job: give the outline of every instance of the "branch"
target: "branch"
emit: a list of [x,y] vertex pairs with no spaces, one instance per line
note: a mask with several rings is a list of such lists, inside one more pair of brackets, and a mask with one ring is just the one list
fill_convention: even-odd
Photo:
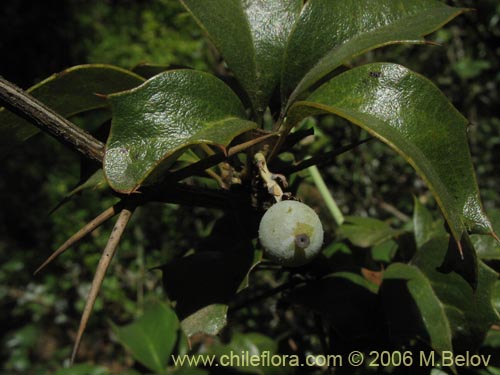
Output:
[[35,125],[41,130],[48,133],[59,141],[72,149],[77,151],[86,157],[102,163],[104,156],[104,144],[93,137],[88,133],[83,130],[49,108],[42,103],[7,80],[0,76],[0,101],[6,108]]

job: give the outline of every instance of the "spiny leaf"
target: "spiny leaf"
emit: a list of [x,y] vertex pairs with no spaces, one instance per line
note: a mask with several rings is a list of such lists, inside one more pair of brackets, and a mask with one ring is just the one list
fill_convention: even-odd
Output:
[[111,187],[120,192],[129,193],[139,188],[149,177],[149,182],[159,179],[168,166],[172,164],[187,147],[204,143],[216,145],[224,149],[237,136],[244,132],[256,128],[256,124],[245,119],[246,115],[242,104],[232,90],[221,81],[208,74],[191,70],[175,70],[162,73],[154,77],[136,89],[109,96],[112,107],[113,117],[110,135],[108,139],[104,163],[105,175]]
[[295,0],[182,0],[182,2],[222,54],[228,65],[246,91],[249,97],[258,118],[262,116],[271,95],[279,82],[281,72],[282,58],[289,34],[301,9],[301,0]]
[[306,3],[289,39],[285,54],[283,75],[281,81],[281,88],[283,105],[288,100],[288,108],[297,97],[320,79],[350,59],[367,51],[383,46],[396,43],[424,43],[423,36],[436,30],[465,10],[449,7],[440,1],[430,0],[359,0],[355,1],[313,0]]
[[[73,67],[51,76],[26,91],[64,117],[69,117],[87,111],[105,107],[108,105],[103,95],[134,88],[144,82],[143,78],[129,71],[109,65],[93,64],[95,65],[82,65]],[[20,144],[39,132],[39,129],[20,117],[1,107],[0,112],[0,158],[7,154]]]
[[386,63],[378,63],[367,65],[353,69],[333,78],[315,91],[305,101],[296,103],[290,110],[289,121],[293,124],[304,117],[321,113],[332,113],[345,118],[364,129],[387,144],[406,159],[425,181],[436,198],[456,242],[460,243],[465,233],[492,233],[491,225],[482,208],[475,176],[468,148],[466,133],[467,120],[457,112],[440,91],[427,79],[399,65]]

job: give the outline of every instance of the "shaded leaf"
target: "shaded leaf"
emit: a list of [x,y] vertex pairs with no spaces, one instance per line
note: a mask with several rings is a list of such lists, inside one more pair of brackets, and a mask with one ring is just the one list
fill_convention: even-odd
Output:
[[70,200],[75,195],[89,189],[96,190],[106,187],[107,185],[102,169],[98,169],[87,179],[83,183],[79,183],[78,185],[65,195],[63,199],[50,211],[52,213],[58,209]]
[[308,308],[323,315],[343,338],[359,343],[362,338],[369,340],[373,335],[378,317],[375,313],[378,287],[358,274],[350,272],[336,272],[321,279],[296,288],[291,292],[288,298],[294,303]]
[[346,216],[344,222],[339,229],[339,235],[345,237],[353,244],[360,247],[369,247],[381,244],[395,236],[400,232],[395,230],[386,222],[372,218],[350,216]]
[[413,223],[413,227],[415,239],[418,248],[422,247],[427,241],[439,235],[445,235],[444,224],[441,220],[434,220],[432,213],[418,200],[418,198],[414,197]]
[[78,364],[67,368],[63,368],[56,371],[51,375],[107,375],[111,373],[105,367],[87,364]]
[[496,282],[493,291],[493,304],[496,309],[500,315],[500,280]]
[[[214,354],[219,358],[222,356],[230,357],[235,355],[241,355],[241,353],[248,353],[249,356],[261,356],[264,352],[269,352],[269,358],[278,354],[278,346],[276,341],[271,338],[258,333],[235,333],[232,337],[230,342],[226,344],[216,343],[210,347],[210,353]],[[233,361],[232,367],[243,373],[260,374],[264,375],[271,374],[285,374],[290,372],[291,368],[287,366],[278,366],[266,365],[265,361],[261,361],[258,366],[243,363],[243,361]]]
[[196,334],[201,333],[212,335],[216,335],[227,325],[227,320],[228,304],[212,304],[201,308],[188,316],[181,322],[181,326],[186,336],[190,337]]
[[256,127],[255,123],[246,120],[243,106],[233,91],[221,81],[209,74],[191,70],[173,70],[156,75],[138,88],[109,96],[113,115],[111,131],[107,144],[104,162],[104,172],[111,187],[120,192],[129,193],[140,187],[148,177],[154,180],[188,147],[202,143],[212,144],[224,148],[238,135]]
[[209,371],[205,369],[195,367],[187,366],[182,366],[184,367],[180,367],[173,371],[168,374],[175,375],[208,375]]
[[498,274],[482,262],[478,263],[478,282],[476,290],[472,289],[463,278],[455,273],[446,274],[438,271],[439,265],[446,253],[448,238],[444,236],[433,239],[423,246],[413,259],[412,264],[422,272],[430,283],[435,293],[443,307],[452,332],[453,345],[454,351],[468,350],[479,347],[486,333],[492,324],[500,321],[500,316],[495,310],[493,304],[493,293]]
[[164,266],[160,267],[163,273],[163,281],[164,287],[170,299],[176,302],[176,310],[182,322],[183,329],[188,337],[196,333],[217,334],[226,324],[226,317],[228,309],[228,303],[233,299],[235,294],[247,285],[247,275],[259,259],[251,243],[246,241],[234,242],[229,238],[227,243],[219,243],[219,251],[203,251],[175,260]]
[[424,273],[414,266],[400,263],[394,263],[385,270],[380,293],[382,303],[388,322],[388,328],[390,332],[392,341],[400,345],[405,344],[416,338],[426,343],[434,350],[439,353],[452,350],[452,331],[445,310]]
[[398,249],[398,243],[391,239],[376,245],[371,249],[372,257],[373,260],[379,262],[390,263],[393,259]]
[[306,3],[291,35],[286,49],[281,91],[284,104],[291,92],[289,104],[299,95],[320,79],[347,61],[367,51],[383,46],[396,43],[424,43],[423,36],[436,30],[465,10],[449,7],[440,1],[430,0],[379,0],[375,2],[370,0],[346,1],[314,0]]
[[448,243],[448,247],[443,262],[438,268],[439,271],[443,273],[449,273],[454,272],[461,276],[465,280],[466,280],[473,289],[477,289],[478,277],[478,260],[476,252],[470,240],[470,236],[464,233],[459,243],[450,236]]
[[345,118],[364,129],[387,144],[406,159],[425,181],[435,197],[447,222],[455,241],[459,242],[466,231],[474,233],[492,233],[491,224],[483,211],[467,142],[466,132],[467,120],[457,112],[440,91],[427,79],[399,65],[386,63],[364,65],[346,72],[330,80],[314,92],[304,101],[296,103],[290,111],[290,120],[293,125],[301,118],[322,113],[332,113]]
[[189,69],[189,66],[175,65],[166,65],[147,63],[139,63],[130,70],[140,76],[146,79],[149,79],[156,75],[168,70],[179,69]]
[[[144,82],[143,78],[129,71],[109,65],[93,64],[95,65],[82,65],[73,67],[51,76],[27,90],[31,95],[63,116],[68,117],[90,110],[106,107],[108,104],[105,98],[96,94],[105,95],[133,88]],[[38,128],[15,114],[2,108],[0,112],[0,158],[10,152],[18,145],[39,132]]]
[[168,305],[159,301],[152,300],[147,302],[144,308],[144,314],[129,325],[123,326],[112,325],[113,330],[117,337],[120,343],[128,349],[134,358],[149,369],[158,373],[164,373],[167,364],[170,359],[170,355],[176,343],[179,326],[179,322],[175,313]]
[[272,93],[279,82],[281,73],[282,59],[288,36],[301,9],[301,0],[207,0],[203,1],[191,0],[182,0],[182,2],[221,53],[228,65],[247,93],[258,117],[262,115]]

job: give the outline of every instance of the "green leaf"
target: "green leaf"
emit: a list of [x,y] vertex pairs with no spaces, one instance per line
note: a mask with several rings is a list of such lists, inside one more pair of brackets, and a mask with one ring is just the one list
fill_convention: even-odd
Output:
[[228,304],[211,304],[196,311],[182,320],[181,325],[183,331],[188,338],[196,334],[201,333],[212,335],[216,335],[227,325],[227,320]]
[[478,282],[476,290],[472,289],[462,277],[455,273],[443,273],[438,271],[440,264],[446,253],[448,240],[447,236],[442,236],[427,242],[415,256],[412,262],[426,277],[444,309],[452,332],[454,351],[470,350],[479,347],[486,333],[491,325],[500,321],[500,316],[493,306],[493,293],[498,276],[496,272],[480,261],[478,265]]
[[493,304],[498,313],[500,314],[500,280],[498,280],[495,284],[493,291]]
[[180,367],[173,371],[168,374],[170,375],[209,375],[209,371],[208,370],[196,367],[186,366],[182,366],[184,367]]
[[439,235],[444,235],[446,234],[442,220],[434,220],[432,213],[417,199],[419,198],[414,197],[413,225],[415,240],[418,248],[421,248],[426,242],[435,237]]
[[408,341],[417,338],[425,342],[434,350],[439,353],[452,350],[452,344],[451,339],[452,331],[443,306],[434,291],[430,282],[424,274],[415,266],[399,263],[393,263],[384,273],[383,282],[380,291],[381,300],[387,317],[392,339],[404,344]]
[[78,364],[67,368],[63,368],[56,371],[51,375],[107,375],[111,373],[105,367],[87,364]]
[[[483,259],[500,260],[500,243],[494,237],[490,236],[472,235],[471,238],[473,245],[477,252],[479,258]],[[497,233],[500,233],[500,210],[494,210],[488,213],[490,218],[493,226],[493,230]]]
[[339,229],[339,235],[340,235],[348,239],[353,245],[361,247],[370,247],[381,244],[386,241],[396,236],[399,232],[391,227],[389,224],[383,221],[372,218],[350,216],[346,216],[344,222]]
[[492,233],[491,225],[482,208],[475,176],[468,147],[466,134],[467,120],[459,114],[439,90],[427,79],[397,64],[379,63],[365,65],[346,72],[330,80],[311,94],[306,101],[298,102],[291,108],[289,117],[292,124],[307,116],[324,113],[332,113],[345,118],[364,129],[390,146],[411,164],[428,185],[439,205],[456,242],[460,242],[467,233]]
[[365,0],[349,1],[313,0],[306,3],[290,37],[286,50],[283,74],[281,82],[282,99],[284,104],[292,91],[287,107],[294,101],[296,97],[309,88],[320,79],[347,61],[367,51],[383,46],[396,43],[424,43],[423,36],[436,30],[465,10],[449,7],[440,1],[430,0]]
[[[27,90],[33,96],[63,116],[68,117],[90,110],[106,107],[108,103],[103,95],[130,89],[139,85],[145,80],[141,77],[129,71],[113,66],[97,64],[93,65],[82,65],[73,67],[51,76]],[[12,151],[20,144],[39,132],[39,130],[29,122],[11,112],[0,108],[0,158]]]
[[[277,355],[278,347],[277,342],[271,338],[258,333],[235,333],[232,337],[231,341],[227,344],[223,344],[217,343],[210,347],[210,352],[218,357],[225,356],[244,355],[248,352],[248,355],[263,358],[262,353],[268,352],[270,359],[273,355]],[[260,374],[264,375],[271,374],[285,374],[290,372],[291,368],[287,366],[273,366],[262,361],[257,367],[249,363],[243,363],[242,359],[241,361],[233,361],[232,367],[243,373]]]
[[263,114],[272,93],[278,84],[281,75],[282,57],[289,34],[299,14],[302,1],[296,0],[182,0],[182,2],[221,53],[228,65],[247,93],[258,117]]
[[89,177],[86,180],[79,184],[64,196],[64,198],[59,202],[57,204],[50,212],[53,213],[73,198],[73,196],[82,192],[85,190],[98,190],[107,187],[106,180],[102,169],[98,169]]
[[[163,273],[163,282],[166,293],[172,301],[176,301],[176,311],[182,322],[182,328],[188,337],[200,332],[212,335],[217,334],[227,323],[228,304],[240,290],[247,285],[247,275],[253,267],[259,260],[251,243],[247,241],[242,241],[240,236],[240,242],[232,238],[227,238],[225,243],[222,239],[216,245],[219,251],[203,251],[175,260],[160,268]],[[196,274],[196,278],[191,277]]]
[[135,359],[151,370],[160,373],[164,372],[177,339],[177,335],[179,327],[179,322],[175,313],[168,305],[159,301],[151,300],[144,306],[144,314],[129,325],[120,327],[113,324],[112,328],[117,337],[119,342],[127,348]]
[[149,176],[152,180],[157,177],[188,147],[202,143],[213,144],[224,149],[236,136],[257,126],[256,124],[245,119],[245,109],[232,90],[221,81],[209,74],[191,70],[172,70],[157,75],[136,89],[109,96],[112,107],[113,118],[111,130],[106,149],[104,164],[105,175],[111,187],[120,192],[129,193],[139,188]]

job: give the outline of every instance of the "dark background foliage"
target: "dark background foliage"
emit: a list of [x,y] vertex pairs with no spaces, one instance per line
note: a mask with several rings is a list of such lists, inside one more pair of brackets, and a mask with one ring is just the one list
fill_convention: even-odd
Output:
[[[40,133],[0,163],[0,324],[4,328],[0,341],[0,373],[41,374],[58,368],[68,356],[89,284],[110,227],[105,226],[59,259],[39,276],[33,277],[32,272],[51,252],[79,227],[111,204],[114,199],[100,192],[87,192],[49,216],[49,212],[79,180],[79,159],[47,136]],[[192,21],[174,0],[141,1],[137,0],[50,0],[38,2],[16,0],[5,2],[0,9],[0,74],[25,89],[55,72],[81,63],[108,63],[128,68],[145,61],[162,65],[181,64],[208,71],[216,59]],[[500,112],[500,6],[496,0],[458,0],[450,3],[477,9],[459,17],[429,38],[443,46],[396,46],[371,53],[352,63],[359,64],[369,61],[391,61],[405,65],[434,81],[470,121],[469,139],[483,199],[487,210],[499,206]],[[81,359],[107,365],[117,373],[131,364],[131,360],[115,342],[110,340],[108,318],[119,323],[128,321],[140,312],[144,295],[151,293],[160,294],[159,273],[149,269],[191,249],[207,236],[220,213],[212,210],[171,205],[151,205],[141,209],[135,217],[105,282],[81,350]],[[326,182],[344,213],[389,218],[397,224],[412,213],[412,194],[426,198],[430,207],[434,204],[430,194],[408,165],[385,146],[376,142],[370,142],[341,157],[323,171]],[[318,119],[316,140],[309,148],[326,150],[360,139],[360,130],[330,116]],[[260,327],[272,338],[285,318],[265,307],[247,317],[245,310],[235,313],[238,321],[249,329]],[[305,200],[319,207],[321,197],[313,186],[305,186],[301,193]],[[296,324],[306,327],[315,325],[305,317],[295,316]]]

